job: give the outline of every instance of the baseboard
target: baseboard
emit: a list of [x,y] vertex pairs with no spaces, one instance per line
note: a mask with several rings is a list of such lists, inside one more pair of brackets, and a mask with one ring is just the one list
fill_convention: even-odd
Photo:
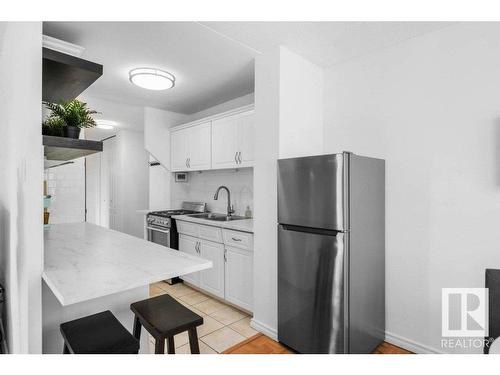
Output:
[[276,341],[277,341],[277,331],[267,325],[257,321],[255,318],[252,318],[250,324],[251,327],[267,336]]
[[406,338],[386,331],[385,336],[385,341],[389,343],[418,354],[445,354],[445,352],[436,349],[426,345],[421,344]]

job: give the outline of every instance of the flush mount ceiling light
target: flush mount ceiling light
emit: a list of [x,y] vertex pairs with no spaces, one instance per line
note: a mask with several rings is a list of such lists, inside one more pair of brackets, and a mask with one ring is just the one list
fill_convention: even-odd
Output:
[[95,121],[97,124],[97,128],[105,130],[110,130],[114,128],[117,124],[115,121],[100,119],[95,120]]
[[129,80],[134,84],[139,87],[151,90],[166,90],[174,87],[175,83],[175,77],[170,73],[159,69],[151,68],[138,68],[132,69],[129,73]]

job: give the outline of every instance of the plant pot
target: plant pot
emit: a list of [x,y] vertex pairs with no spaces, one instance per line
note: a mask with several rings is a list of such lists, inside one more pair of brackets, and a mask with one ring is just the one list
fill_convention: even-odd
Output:
[[64,125],[63,130],[64,137],[76,139],[79,139],[80,131],[81,130],[79,127],[73,126],[65,126]]

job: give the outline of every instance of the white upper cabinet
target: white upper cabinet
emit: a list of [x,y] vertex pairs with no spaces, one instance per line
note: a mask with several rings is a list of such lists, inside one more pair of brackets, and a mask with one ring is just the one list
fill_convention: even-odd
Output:
[[206,170],[211,168],[211,123],[207,122],[199,125],[188,128],[190,130],[189,135],[189,142],[188,140],[189,148],[188,164],[190,170]]
[[190,171],[214,169],[249,167],[253,166],[254,156],[254,124],[255,120],[254,111],[251,106],[214,116],[189,124],[185,124],[171,130],[171,171]]
[[211,168],[211,123],[207,122],[194,126],[171,131],[171,149],[172,171],[206,170]]
[[212,169],[227,168],[247,167],[253,165],[254,155],[254,111],[252,110],[221,118],[212,122]]
[[234,168],[237,164],[237,149],[238,139],[237,124],[235,116],[228,117],[213,121],[212,132],[212,165],[214,169],[225,168]]

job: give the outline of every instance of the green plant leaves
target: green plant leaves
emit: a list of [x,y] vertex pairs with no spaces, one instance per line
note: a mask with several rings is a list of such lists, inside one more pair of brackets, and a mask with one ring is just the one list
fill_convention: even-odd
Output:
[[62,101],[58,103],[44,102],[45,107],[51,111],[50,115],[43,125],[52,127],[67,126],[74,126],[80,128],[86,128],[95,127],[97,124],[91,115],[100,113],[87,107],[88,104],[75,99],[70,101]]

